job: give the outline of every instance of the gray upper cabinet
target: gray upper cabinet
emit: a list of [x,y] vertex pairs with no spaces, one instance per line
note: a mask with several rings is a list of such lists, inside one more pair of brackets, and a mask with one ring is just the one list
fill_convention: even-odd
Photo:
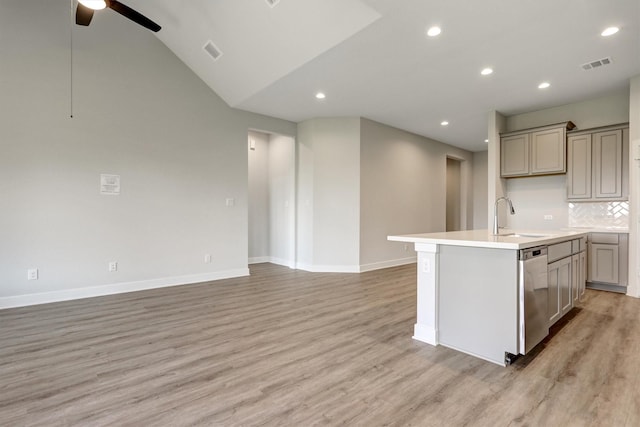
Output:
[[568,136],[567,187],[567,199],[574,201],[604,201],[627,200],[628,196],[628,126],[622,124],[615,127],[603,128],[572,133]]
[[592,184],[591,180],[592,172],[592,138],[591,134],[583,134],[581,135],[573,135],[568,137],[568,166],[567,183],[568,199],[592,199]]
[[594,183],[594,197],[599,199],[608,198],[618,198],[622,197],[622,130],[612,130],[612,131],[596,133],[592,135],[594,168],[593,172]]
[[558,124],[537,128],[502,134],[500,143],[501,159],[501,176],[505,178],[566,173],[566,129],[572,129],[576,126],[571,122],[567,122]]
[[501,138],[501,175],[504,177],[529,175],[529,147],[530,135],[526,133]]
[[532,132],[530,141],[531,147],[530,153],[531,157],[530,163],[531,167],[530,174],[537,174],[566,173],[566,161],[565,156],[566,138],[565,127]]

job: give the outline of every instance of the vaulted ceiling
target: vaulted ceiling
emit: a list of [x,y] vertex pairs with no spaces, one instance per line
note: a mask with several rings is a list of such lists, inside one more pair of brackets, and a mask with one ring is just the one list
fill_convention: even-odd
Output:
[[[232,107],[298,122],[315,117],[361,116],[474,151],[485,150],[487,111],[495,110],[510,115],[588,99],[627,88],[629,78],[640,74],[640,1],[632,0],[300,0],[257,0],[127,0],[123,1],[163,26],[157,35],[175,54]],[[611,58],[611,64],[586,71],[580,65],[602,58]],[[215,61],[203,48],[209,40],[223,54]],[[604,37],[599,34],[610,25],[622,29],[614,36]],[[433,26],[441,26],[442,32],[438,37],[427,37],[426,30]],[[495,71],[486,77],[479,73],[489,66]],[[97,12],[92,25],[101,25],[101,16]],[[542,91],[537,85],[545,80],[551,84]],[[327,95],[322,101],[314,97],[319,90]]]

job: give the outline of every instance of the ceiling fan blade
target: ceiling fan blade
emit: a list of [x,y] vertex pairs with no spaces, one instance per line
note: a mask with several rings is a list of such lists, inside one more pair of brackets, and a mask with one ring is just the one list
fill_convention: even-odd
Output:
[[76,11],[76,25],[88,26],[93,18],[94,10],[89,8],[85,6],[80,3],[78,3]]
[[148,18],[131,8],[115,0],[107,0],[107,6],[120,14],[154,32],[158,32],[161,28],[160,26]]

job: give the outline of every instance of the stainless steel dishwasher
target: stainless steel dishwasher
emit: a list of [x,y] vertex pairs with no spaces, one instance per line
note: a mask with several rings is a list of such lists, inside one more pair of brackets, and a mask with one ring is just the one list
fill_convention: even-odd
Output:
[[518,267],[519,281],[519,307],[518,311],[519,321],[519,354],[526,354],[549,334],[548,301],[547,246],[540,246],[519,250],[519,263]]

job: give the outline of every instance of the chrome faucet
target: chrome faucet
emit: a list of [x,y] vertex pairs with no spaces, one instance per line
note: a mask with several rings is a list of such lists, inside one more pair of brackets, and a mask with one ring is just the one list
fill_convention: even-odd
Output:
[[514,211],[513,205],[510,199],[506,197],[500,197],[495,201],[494,208],[494,214],[493,231],[493,235],[499,235],[498,216],[498,210],[497,212],[498,203],[502,200],[506,201],[508,203],[510,210],[510,214],[513,215],[515,214],[515,209]]

